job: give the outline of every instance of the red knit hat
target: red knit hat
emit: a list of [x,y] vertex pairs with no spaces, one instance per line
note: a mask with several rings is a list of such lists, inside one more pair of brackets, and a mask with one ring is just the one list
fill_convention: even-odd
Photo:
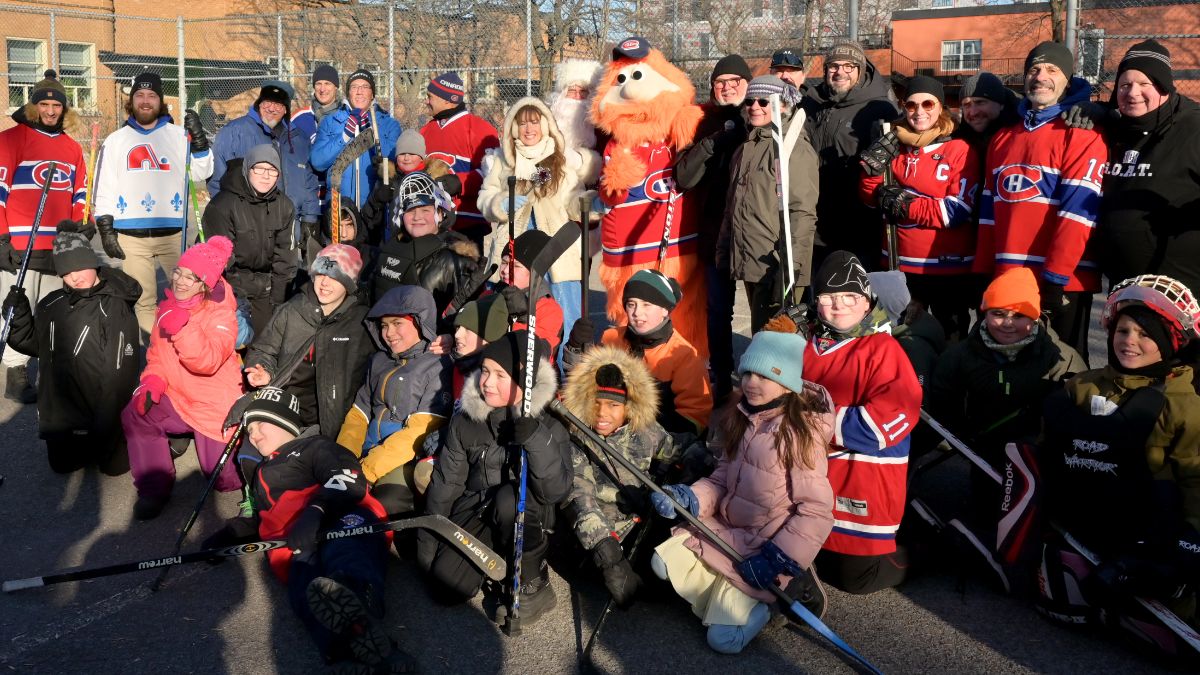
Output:
[[1036,321],[1040,316],[1040,293],[1035,276],[1029,268],[1020,267],[1008,270],[995,278],[989,285],[984,293],[980,310],[1000,309],[1011,310]]
[[232,241],[223,236],[218,235],[208,238],[205,242],[193,245],[184,252],[178,261],[178,267],[185,268],[191,271],[209,288],[213,288],[225,269],[233,250]]

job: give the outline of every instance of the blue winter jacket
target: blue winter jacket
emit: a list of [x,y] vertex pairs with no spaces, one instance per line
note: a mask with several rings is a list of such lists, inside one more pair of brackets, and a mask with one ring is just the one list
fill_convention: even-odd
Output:
[[[312,167],[318,171],[328,171],[347,141],[344,129],[351,111],[343,109],[324,117],[319,126],[311,157]],[[352,198],[357,206],[362,207],[379,178],[367,153],[357,161],[359,188],[357,195],[354,188],[355,165],[348,166],[342,177],[340,192],[343,197]],[[400,124],[386,111],[377,107],[376,112],[381,148],[388,161],[394,163],[396,142],[402,131]],[[376,152],[373,148],[368,155],[373,156]]]
[[308,136],[290,125],[287,120],[282,120],[277,127],[279,133],[278,137],[262,120],[256,108],[252,107],[247,114],[230,122],[218,132],[213,142],[214,164],[213,173],[208,182],[209,194],[214,197],[220,190],[220,181],[226,170],[227,161],[243,157],[254,145],[272,144],[280,154],[283,170],[281,178],[283,191],[292,200],[298,219],[319,221],[320,209],[318,198],[319,181],[309,162],[310,146]]

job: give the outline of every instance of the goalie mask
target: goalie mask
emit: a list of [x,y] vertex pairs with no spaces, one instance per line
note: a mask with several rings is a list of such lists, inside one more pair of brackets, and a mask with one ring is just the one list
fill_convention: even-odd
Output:
[[1106,331],[1111,331],[1117,314],[1122,308],[1135,304],[1146,307],[1160,316],[1169,328],[1175,351],[1196,338],[1200,329],[1196,322],[1200,319],[1200,307],[1192,293],[1183,283],[1164,275],[1142,275],[1123,281],[1114,286],[1109,295],[1102,314],[1102,323]]
[[422,171],[417,171],[405,175],[400,184],[398,195],[402,213],[423,206],[435,206],[437,210],[437,219],[439,223],[443,220],[445,215],[454,209],[453,202],[449,194],[426,173]]

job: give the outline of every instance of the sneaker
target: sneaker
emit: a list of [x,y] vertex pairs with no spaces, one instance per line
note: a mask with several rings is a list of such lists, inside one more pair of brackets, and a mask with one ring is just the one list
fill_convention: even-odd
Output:
[[241,490],[242,498],[238,505],[240,517],[247,518],[254,518],[255,512],[252,498],[248,486],[243,486]]
[[37,390],[29,381],[28,371],[26,366],[7,367],[6,377],[5,398],[24,404],[32,404],[37,402]]
[[386,632],[372,618],[358,594],[340,583],[327,577],[316,577],[306,588],[306,598],[311,612],[318,622],[333,633],[345,639],[350,652],[357,661],[375,668],[385,663],[392,655],[394,647]]
[[143,521],[151,520],[159,516],[163,510],[169,498],[167,497],[152,497],[148,495],[139,495],[134,506],[134,518]]

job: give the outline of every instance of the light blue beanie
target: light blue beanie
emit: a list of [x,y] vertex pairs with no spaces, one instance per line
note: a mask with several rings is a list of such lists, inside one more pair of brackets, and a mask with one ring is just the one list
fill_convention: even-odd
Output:
[[776,382],[792,392],[799,393],[803,391],[804,381],[802,377],[803,357],[807,343],[804,337],[798,334],[767,331],[761,331],[754,336],[750,345],[741,358],[739,365],[739,375],[751,372]]

